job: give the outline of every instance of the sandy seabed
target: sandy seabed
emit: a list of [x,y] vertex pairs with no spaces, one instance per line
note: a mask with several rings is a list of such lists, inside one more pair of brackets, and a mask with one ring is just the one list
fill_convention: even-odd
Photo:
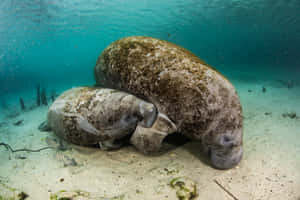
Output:
[[[300,200],[300,85],[290,88],[277,81],[254,82],[236,79],[234,83],[240,96],[243,108],[244,122],[244,155],[240,164],[235,168],[228,170],[218,170],[211,167],[205,155],[199,151],[199,144],[195,142],[188,142],[180,146],[165,144],[162,153],[156,156],[146,156],[139,153],[131,146],[124,147],[116,151],[106,152],[96,148],[87,148],[59,142],[58,138],[50,132],[39,132],[38,125],[45,120],[48,107],[37,107],[20,113],[18,104],[1,112],[0,123],[0,141],[9,144],[15,149],[25,148],[36,149],[48,146],[55,147],[38,152],[17,152],[13,153],[0,145],[0,199],[7,199],[18,196],[22,191],[29,195],[26,199],[41,200],[58,199],[64,195],[73,197],[69,199],[91,199],[108,200],[112,199],[137,200],[177,200],[176,189],[170,186],[170,182],[176,178],[181,177],[192,182],[196,185],[197,195],[194,199],[217,200],[231,200],[235,197],[240,200]],[[292,118],[282,114],[295,112],[298,117]],[[214,181],[219,183],[234,196],[231,196]],[[24,121],[18,126],[13,124],[20,120]],[[262,86],[266,87],[266,92],[262,92]]]

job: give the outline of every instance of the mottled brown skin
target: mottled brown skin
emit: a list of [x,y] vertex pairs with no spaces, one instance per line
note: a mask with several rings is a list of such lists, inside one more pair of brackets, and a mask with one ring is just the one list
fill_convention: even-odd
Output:
[[149,127],[153,124],[157,114],[156,109],[153,105],[148,103],[129,94],[115,90],[101,88],[79,87],[68,90],[65,92],[56,99],[49,109],[48,114],[47,121],[49,128],[55,132],[60,137],[75,144],[87,146],[97,144],[100,142],[109,141],[113,142],[115,140],[125,137],[133,132],[138,124],[144,127]]
[[211,156],[212,164],[218,168],[230,168],[236,165],[240,160],[242,156],[242,111],[238,95],[235,89],[229,81],[218,72],[189,51],[177,45],[154,38],[137,36],[124,38],[117,41],[108,46],[101,54],[95,67],[95,78],[98,85],[114,88],[128,92],[154,104],[160,112],[169,117],[176,125],[179,132],[193,139],[201,141],[205,150],[211,151]]
[[169,134],[176,131],[176,126],[164,115],[158,112],[154,105],[127,93],[116,90],[104,88],[79,87],[73,88],[65,92],[57,98],[49,108],[47,120],[47,131],[51,130],[60,137],[74,144],[87,146],[92,145],[99,144],[101,149],[108,150],[119,148],[124,137],[131,135],[130,142],[140,151],[146,153],[158,151],[160,149],[163,138]]

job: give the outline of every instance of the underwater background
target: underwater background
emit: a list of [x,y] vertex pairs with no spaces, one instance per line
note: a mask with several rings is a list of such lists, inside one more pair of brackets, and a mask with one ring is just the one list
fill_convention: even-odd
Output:
[[88,1],[82,0],[1,0],[0,5],[0,93],[13,93],[33,88],[39,83],[51,88],[60,87],[61,85],[72,86],[93,83],[93,69],[97,59],[103,49],[112,42],[123,37],[137,35],[151,36],[172,42],[187,48],[206,62],[228,76],[235,72],[244,72],[255,75],[261,74],[265,78],[278,74],[278,70],[285,72],[294,76],[299,75],[300,47],[300,0],[285,1],[281,0],[254,0],[250,1],[238,0],[214,0],[210,1],[188,0],[166,0],[162,1],[152,0],[92,0]]
[[[85,200],[177,200],[181,194],[186,192],[185,188],[178,187],[183,183],[192,190],[189,200],[229,200],[233,199],[254,200],[300,200],[300,29],[300,0],[124,0],[0,0],[0,199],[35,200],[47,199],[56,200],[62,199]],[[41,128],[47,118],[47,112],[55,97],[70,88],[95,84],[94,69],[98,56],[110,43],[124,37],[137,35],[154,37],[171,42],[186,48],[222,73],[232,82],[238,93],[242,107],[243,121],[243,158],[237,166],[229,170],[219,170],[212,167],[206,155],[199,151],[201,143],[180,138],[174,144],[164,140],[162,154],[158,156],[150,156],[139,153],[134,147],[129,145],[115,151],[103,151],[98,148],[90,148],[71,144],[58,137],[52,132],[43,132]],[[47,105],[39,105],[40,95],[37,88],[46,94]]]

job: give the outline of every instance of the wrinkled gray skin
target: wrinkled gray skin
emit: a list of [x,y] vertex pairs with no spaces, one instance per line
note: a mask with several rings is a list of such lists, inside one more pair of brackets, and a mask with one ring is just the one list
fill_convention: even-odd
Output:
[[[211,161],[214,166],[215,167],[221,169],[229,169],[235,166],[239,163],[241,159],[243,154],[242,142],[242,134],[240,133],[228,133],[226,134],[217,136],[214,141],[215,141],[215,144],[208,149],[206,149],[210,155]],[[240,130],[235,130],[238,131],[242,131]],[[234,135],[235,137],[231,136]]]
[[120,144],[116,144],[115,140],[120,139],[132,134],[130,141],[136,148],[145,153],[154,152],[159,150],[165,136],[176,130],[176,126],[164,115],[158,112],[156,108],[153,104],[144,101],[130,94],[110,89],[98,88],[81,87],[68,90],[58,97],[48,110],[47,128],[52,130],[55,134],[64,139],[78,145],[93,145],[99,143],[101,149],[106,150],[119,148]]

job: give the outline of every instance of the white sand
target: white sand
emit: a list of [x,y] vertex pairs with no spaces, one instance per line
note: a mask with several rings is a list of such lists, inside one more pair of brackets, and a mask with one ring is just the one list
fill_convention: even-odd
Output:
[[[75,147],[66,151],[59,151],[48,149],[38,153],[29,153],[23,152],[11,153],[2,146],[0,148],[0,195],[5,196],[10,196],[14,194],[4,186],[8,186],[18,189],[16,193],[23,190],[29,195],[29,199],[39,200],[50,199],[50,195],[61,190],[73,191],[80,190],[89,192],[92,199],[102,199],[98,197],[113,197],[120,196],[124,199],[129,200],[177,199],[175,190],[168,185],[173,178],[184,176],[196,181],[198,197],[194,199],[219,200],[233,199],[212,180],[217,180],[239,199],[256,200],[280,200],[284,199],[293,200],[300,200],[300,118],[294,119],[282,117],[282,113],[293,111],[300,117],[300,86],[288,89],[276,81],[254,82],[244,82],[237,79],[233,81],[239,93],[243,107],[244,119],[244,156],[242,162],[232,170],[216,170],[209,165],[206,157],[198,152],[199,145],[195,142],[190,142],[180,147],[174,147],[165,151],[161,156],[145,156],[139,153],[132,147],[125,147],[115,152],[105,152],[98,149]],[[40,107],[24,113],[13,119],[6,119],[5,114],[0,117],[0,122],[6,122],[0,128],[0,142],[8,143],[16,149],[25,147],[35,149],[47,146],[46,137],[55,138],[52,133],[41,132],[36,128],[46,117],[47,107]],[[73,158],[77,161],[78,166],[63,166]],[[12,123],[20,119],[24,119],[24,125],[15,127]],[[268,92],[263,93],[261,89],[264,84]],[[17,159],[22,155],[27,159]],[[265,112],[272,112],[266,116]],[[248,92],[249,88],[253,92]],[[64,181],[60,182],[61,177]]]

